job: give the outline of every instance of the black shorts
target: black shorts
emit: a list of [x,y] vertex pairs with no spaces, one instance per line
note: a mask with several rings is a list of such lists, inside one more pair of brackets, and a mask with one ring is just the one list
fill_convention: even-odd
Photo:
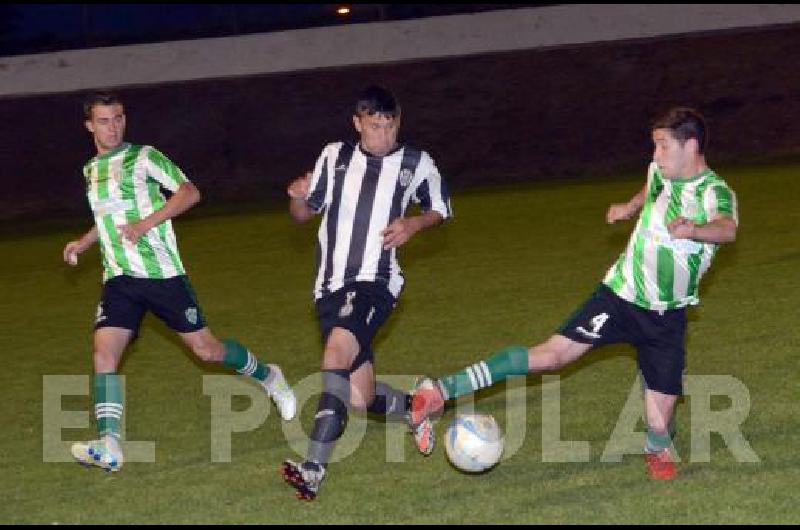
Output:
[[95,329],[106,327],[117,327],[132,330],[136,336],[145,313],[149,310],[173,330],[182,333],[198,331],[206,326],[204,317],[191,284],[185,275],[164,279],[137,278],[121,275],[110,279],[104,285],[96,316]]
[[661,311],[644,309],[617,296],[610,288],[602,283],[587,301],[558,329],[558,333],[574,341],[595,346],[617,343],[628,343],[637,347],[637,359],[646,387],[665,394],[678,396],[682,394],[682,379],[685,361],[686,308]]
[[325,343],[333,329],[337,327],[347,329],[355,335],[360,349],[351,367],[353,372],[366,362],[374,363],[374,354],[372,350],[371,343],[379,328],[388,318],[396,304],[396,300],[384,284],[372,282],[356,282],[345,286],[338,290],[317,300],[315,305],[320,324],[323,342]]

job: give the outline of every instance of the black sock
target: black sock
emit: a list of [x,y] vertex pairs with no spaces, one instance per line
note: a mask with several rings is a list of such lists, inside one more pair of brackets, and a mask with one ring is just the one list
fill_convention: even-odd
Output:
[[367,409],[371,413],[377,414],[396,421],[405,421],[407,413],[410,408],[410,395],[394,388],[383,382],[377,382],[376,387],[375,398]]
[[307,460],[316,462],[323,465],[327,464],[335,444],[343,432],[347,421],[347,409],[350,399],[350,370],[322,370],[323,388],[319,402],[307,456]]

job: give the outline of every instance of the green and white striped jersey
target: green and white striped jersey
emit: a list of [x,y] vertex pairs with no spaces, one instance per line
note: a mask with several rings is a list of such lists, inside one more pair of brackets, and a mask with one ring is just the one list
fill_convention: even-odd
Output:
[[182,183],[188,182],[183,172],[164,155],[152,147],[123,143],[119,148],[91,159],[84,167],[88,199],[95,218],[104,269],[103,281],[121,275],[143,278],[160,279],[186,274],[178,252],[176,237],[170,219],[146,232],[135,245],[123,238],[117,227],[137,222],[164,206],[166,199],[159,187],[175,192]]
[[667,224],[680,215],[701,225],[719,214],[729,216],[738,224],[736,197],[727,184],[709,169],[690,179],[665,179],[655,163],[651,163],[648,172],[645,200],[639,219],[625,251],[607,273],[603,281],[620,297],[643,308],[653,310],[669,310],[699,303],[698,286],[700,279],[710,266],[719,245],[684,239],[673,239],[667,231]]

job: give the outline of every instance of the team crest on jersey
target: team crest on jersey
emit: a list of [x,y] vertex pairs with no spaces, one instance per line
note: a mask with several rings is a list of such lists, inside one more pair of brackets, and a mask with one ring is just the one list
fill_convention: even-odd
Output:
[[399,174],[399,181],[402,187],[408,186],[411,181],[413,177],[413,172],[407,168],[403,168]]
[[193,307],[189,307],[185,312],[186,320],[193,325],[197,324],[198,317],[198,313],[197,308]]
[[339,315],[340,318],[345,318],[352,314],[354,308],[352,302],[356,295],[356,291],[351,291],[346,293],[346,301],[344,305],[340,308]]

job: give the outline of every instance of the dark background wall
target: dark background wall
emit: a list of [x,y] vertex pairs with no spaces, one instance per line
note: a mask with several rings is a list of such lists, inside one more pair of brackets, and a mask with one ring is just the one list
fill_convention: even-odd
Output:
[[[286,181],[312,165],[325,142],[354,137],[350,118],[353,99],[365,84],[381,81],[395,91],[404,109],[402,139],[429,150],[452,187],[570,177],[642,169],[650,157],[648,121],[673,104],[692,105],[706,114],[711,130],[710,161],[733,161],[800,153],[800,24],[765,30],[719,33],[481,55],[456,58],[190,82],[118,90],[127,103],[129,141],[155,145],[180,166],[211,200],[258,200],[282,196]],[[0,98],[0,178],[0,218],[87,213],[80,169],[94,151],[88,133],[82,128],[81,93]]]

